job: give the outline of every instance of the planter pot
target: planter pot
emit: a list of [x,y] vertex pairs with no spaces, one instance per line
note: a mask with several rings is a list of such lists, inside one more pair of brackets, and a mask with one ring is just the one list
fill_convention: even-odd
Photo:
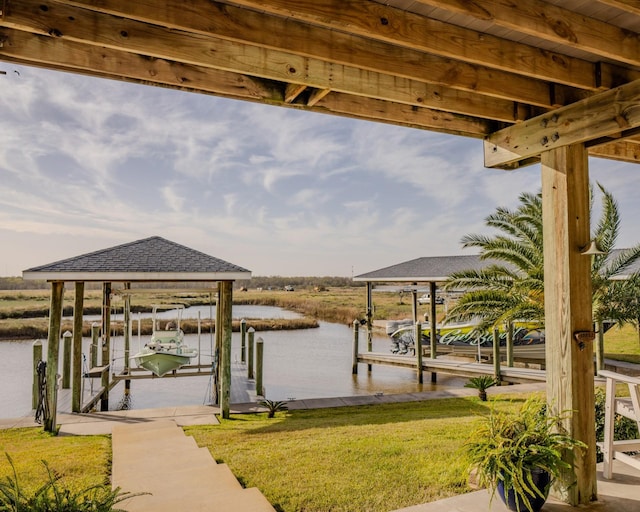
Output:
[[[539,512],[546,501],[550,488],[551,478],[548,472],[537,468],[531,470],[533,482],[536,488],[540,490],[544,498],[538,495],[530,496],[517,496],[513,489],[509,489],[506,494],[502,480],[498,482],[497,491],[507,507],[512,511],[518,512],[527,512],[531,510],[534,512]],[[530,508],[526,505],[530,503]]]

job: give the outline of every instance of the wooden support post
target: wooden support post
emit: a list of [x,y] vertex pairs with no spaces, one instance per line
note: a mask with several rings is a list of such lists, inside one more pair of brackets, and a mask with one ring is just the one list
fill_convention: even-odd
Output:
[[246,363],[246,321],[244,318],[240,320],[240,327],[241,347],[241,363]]
[[419,321],[418,320],[418,306],[417,297],[418,299],[417,283],[413,282],[412,285],[411,297],[412,315],[413,322],[414,324]]
[[46,380],[46,397],[49,414],[44,419],[44,429],[49,432],[56,433],[57,395],[57,374],[59,359],[60,334],[63,305],[64,282],[55,281],[51,283],[51,293],[49,323]]
[[222,320],[221,313],[222,315],[221,304],[221,287],[220,283],[217,283],[218,290],[217,294],[216,303],[215,334],[215,345],[214,356],[217,362],[216,376],[217,388],[215,394],[217,402],[217,405],[221,405],[221,391],[222,369]]
[[[126,374],[130,374],[130,355],[131,333],[131,314],[130,310],[131,304],[131,296],[125,293],[124,298],[123,326],[124,346],[124,370]],[[124,388],[125,387],[124,395],[129,395],[131,384],[131,380],[125,380]],[[125,283],[124,286],[125,290],[130,290],[130,283]]]
[[62,389],[70,389],[71,385],[71,370],[72,348],[72,333],[68,330],[63,333],[63,362],[62,385]]
[[501,372],[500,365],[501,367],[500,345],[499,332],[497,328],[494,328],[493,333],[493,355],[494,373],[494,377],[495,381],[499,384],[501,380]]
[[[367,351],[372,353],[372,339],[373,317],[372,282],[367,282],[367,311],[366,315],[367,327]],[[368,371],[371,372],[372,370],[372,364],[368,364]]]
[[247,366],[248,370],[247,375],[248,379],[254,379],[254,343],[255,329],[250,326],[247,332],[248,336],[248,362]]
[[352,375],[358,375],[358,359],[359,337],[359,329],[360,323],[358,319],[353,320],[353,342],[352,365]]
[[414,335],[415,343],[418,383],[423,384],[423,365],[422,342],[422,326],[420,322],[416,322],[415,325]]
[[[433,360],[437,358],[437,321],[436,304],[435,300],[436,296],[436,282],[430,282],[430,298],[431,296],[430,305],[430,356]],[[431,383],[437,383],[437,374],[435,371],[431,373]]]
[[43,350],[43,345],[41,340],[36,340],[33,344],[33,374],[32,397],[32,409],[36,409],[38,405],[39,397],[39,389],[38,366],[41,360],[42,362]]
[[263,359],[264,351],[263,346],[264,344],[263,340],[260,336],[256,342],[256,394],[260,396],[264,396],[263,381]]
[[507,367],[514,367],[514,326],[512,322],[508,322],[506,328],[506,345]]
[[[103,283],[102,325],[102,340],[101,363],[102,366],[106,366],[110,364],[110,337],[111,305],[111,283]],[[109,405],[109,388],[108,384],[110,369],[109,372],[105,372],[107,385],[104,385],[105,380],[104,373],[103,375],[102,384],[104,387],[100,403],[100,411],[108,411]]]
[[221,380],[220,387],[221,393],[220,404],[221,414],[223,418],[228,419],[230,406],[231,370],[232,319],[232,281],[221,281],[219,284],[219,301],[217,307],[220,311],[222,338],[221,363]]
[[91,335],[90,360],[90,368],[94,368],[98,366],[98,357],[97,359],[98,352],[100,333],[100,324],[94,322],[91,326]]
[[551,410],[556,413],[567,411],[573,412],[563,423],[569,434],[586,444],[589,448],[572,454],[577,483],[568,489],[554,492],[562,499],[574,506],[586,504],[596,498],[596,468],[593,357],[592,343],[580,345],[574,340],[574,333],[581,331],[592,331],[591,259],[579,253],[590,242],[588,157],[584,145],[577,144],[542,153],[542,185],[546,352],[547,398]]
[[74,299],[73,337],[73,360],[72,383],[72,412],[77,413],[81,412],[82,374],[82,339],[84,292],[84,282],[75,282]]

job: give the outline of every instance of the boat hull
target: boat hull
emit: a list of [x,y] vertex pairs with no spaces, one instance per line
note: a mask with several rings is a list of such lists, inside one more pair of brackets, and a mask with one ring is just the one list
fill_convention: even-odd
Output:
[[151,352],[138,354],[133,357],[134,361],[138,366],[150,371],[157,376],[161,377],[168,373],[181,367],[182,366],[189,364],[192,355]]

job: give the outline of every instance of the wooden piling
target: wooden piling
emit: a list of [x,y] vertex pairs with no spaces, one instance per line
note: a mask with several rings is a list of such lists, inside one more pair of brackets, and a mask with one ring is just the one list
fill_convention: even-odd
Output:
[[[125,293],[124,298],[123,326],[124,348],[124,371],[126,374],[130,374],[130,355],[131,333],[131,314],[130,310],[131,304],[131,296]],[[124,384],[125,388],[125,394],[128,394],[131,386],[131,380],[127,379]],[[130,289],[130,283],[124,283],[124,289],[126,290]]]
[[256,394],[260,396],[264,396],[263,381],[263,347],[264,343],[262,338],[260,336],[256,341]]
[[246,321],[244,318],[240,320],[240,327],[241,347],[241,363],[246,363]]
[[247,330],[248,336],[248,362],[247,369],[248,367],[247,378],[250,379],[254,379],[254,342],[255,330],[253,327],[249,327],[248,332]]
[[39,397],[39,384],[38,371],[37,371],[40,361],[42,361],[43,349],[43,345],[41,340],[36,340],[33,344],[33,375],[32,398],[32,409],[36,409],[38,405]]
[[57,395],[57,372],[59,360],[59,355],[60,335],[63,303],[64,283],[60,281],[55,281],[51,283],[51,294],[48,339],[47,368],[46,371],[46,397],[49,414],[44,419],[44,429],[49,432],[56,433]]
[[596,365],[596,370],[595,374],[597,375],[597,372],[605,369],[604,360],[604,326],[602,320],[598,320],[596,323],[597,336],[595,345]]
[[[371,282],[367,282],[367,311],[366,315],[367,327],[367,351],[372,353],[372,348],[373,344],[372,341],[373,319],[373,306],[372,289],[373,285]],[[368,363],[368,371],[371,372],[372,370],[372,365]]]
[[218,283],[219,295],[219,299],[217,307],[220,311],[221,324],[222,330],[221,370],[221,379],[220,388],[221,392],[220,407],[222,417],[228,420],[230,412],[231,362],[232,322],[232,281],[222,281]]
[[98,360],[97,356],[98,352],[98,347],[100,335],[100,324],[94,322],[91,326],[91,338],[92,338],[90,350],[90,368],[94,368],[98,366]]
[[514,367],[514,329],[513,322],[508,322],[506,330],[506,343],[507,367]]
[[[102,341],[101,364],[104,368],[110,364],[110,332],[111,310],[111,283],[103,283],[102,327]],[[109,388],[108,383],[110,371],[103,373],[102,385],[104,388],[101,399],[100,411],[108,411],[109,405]],[[106,387],[105,384],[105,373],[106,375]]]
[[62,385],[62,389],[70,389],[71,385],[71,368],[72,346],[72,333],[68,330],[63,333],[63,362]]
[[77,413],[81,412],[82,375],[82,336],[83,316],[84,294],[84,282],[75,282],[73,330],[73,359],[72,382],[72,412]]
[[358,372],[358,358],[359,336],[359,327],[360,323],[358,319],[353,320],[353,347],[352,370],[352,374],[357,376]]
[[420,322],[415,322],[415,329],[414,333],[415,341],[416,359],[417,367],[417,371],[418,383],[423,384],[423,368],[422,345],[422,327]]
[[499,333],[498,329],[494,328],[493,333],[493,355],[494,373],[494,377],[499,386],[501,378],[500,365],[500,346]]

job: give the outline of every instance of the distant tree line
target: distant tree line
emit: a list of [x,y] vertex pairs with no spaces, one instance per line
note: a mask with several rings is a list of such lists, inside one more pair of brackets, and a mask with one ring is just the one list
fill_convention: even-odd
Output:
[[[354,282],[351,278],[334,276],[312,277],[307,276],[297,277],[269,276],[257,276],[249,280],[239,280],[234,283],[236,288],[244,287],[250,289],[263,288],[282,289],[286,286],[290,286],[302,288],[339,287],[364,286],[363,282]],[[25,290],[48,289],[50,285],[46,280],[25,280],[21,277],[0,277],[0,290]],[[136,283],[134,288],[165,288],[169,289],[192,288],[211,286],[211,283],[186,283],[182,282],[158,283]],[[101,289],[101,283],[87,283],[86,289]]]

